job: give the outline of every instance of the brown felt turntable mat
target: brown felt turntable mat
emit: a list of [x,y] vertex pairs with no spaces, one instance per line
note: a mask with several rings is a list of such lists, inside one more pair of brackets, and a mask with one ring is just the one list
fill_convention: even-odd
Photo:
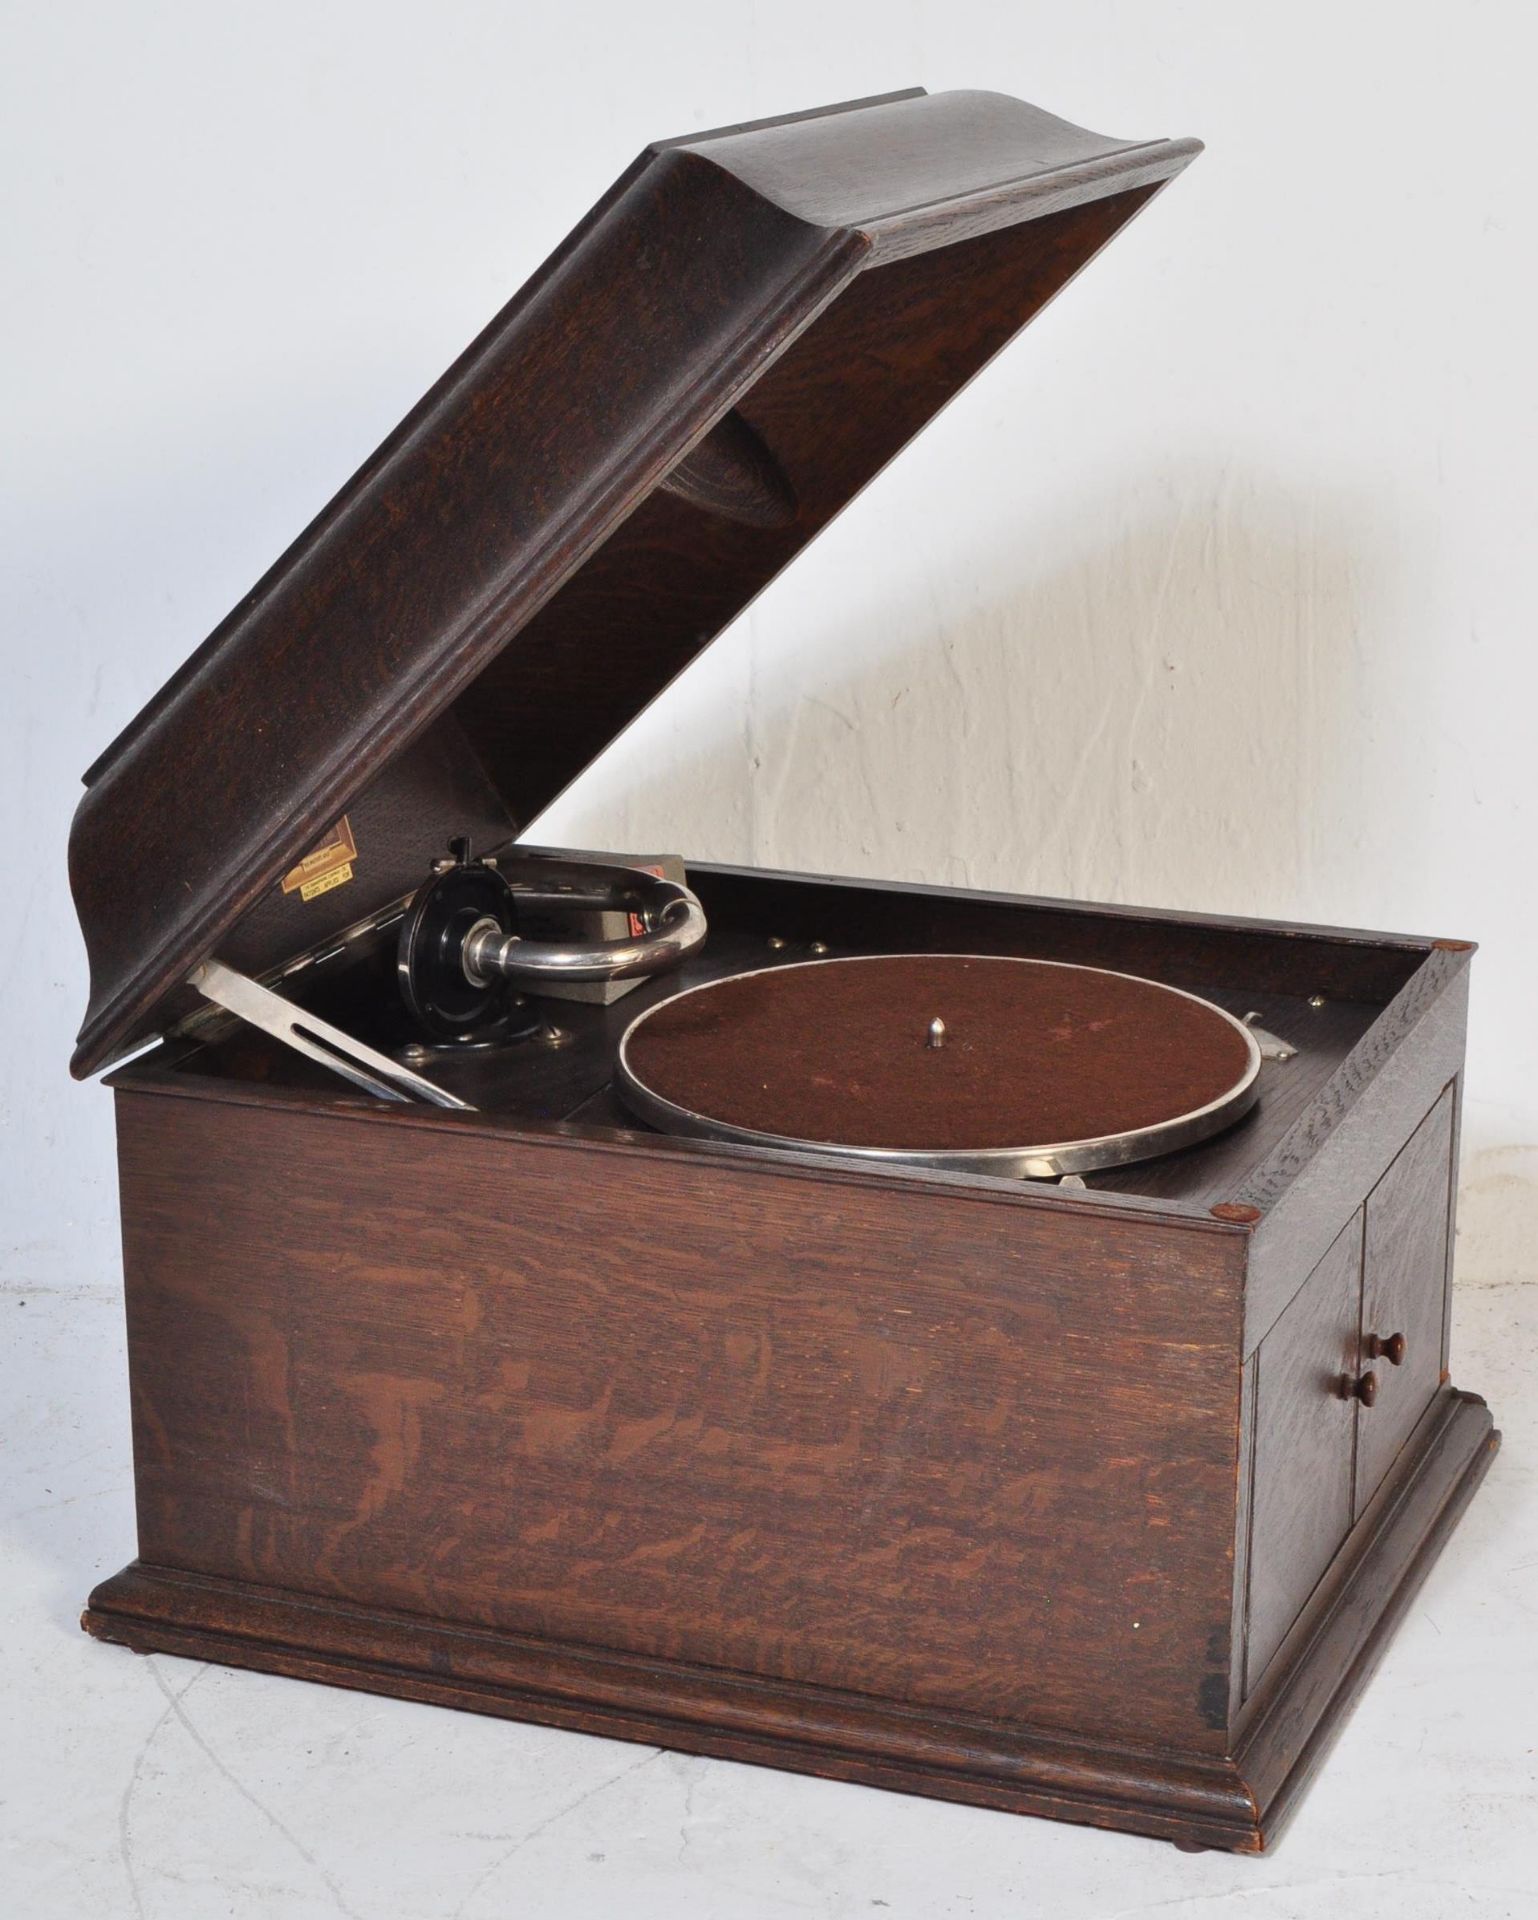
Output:
[[[1253,1043],[1233,1019],[1205,1001],[1141,978],[1076,966],[989,956],[899,955],[792,964],[727,978],[662,1001],[633,1023],[623,1042],[623,1069],[651,1096],[720,1125],[812,1143],[916,1152],[987,1150],[1082,1141],[1160,1125],[1218,1103],[1252,1076]],[[929,1045],[931,1021],[944,1021],[944,1043]]]

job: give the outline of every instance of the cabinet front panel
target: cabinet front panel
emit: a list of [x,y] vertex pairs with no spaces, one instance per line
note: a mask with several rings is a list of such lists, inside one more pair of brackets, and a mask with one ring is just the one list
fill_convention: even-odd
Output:
[[1258,1351],[1258,1361],[1247,1690],[1256,1683],[1347,1534],[1352,1520],[1353,1449],[1356,1402],[1348,1395],[1356,1349],[1362,1261],[1362,1217],[1359,1212],[1337,1239]]
[[1218,1224],[1099,1214],[1069,1197],[975,1197],[927,1184],[706,1159],[668,1166],[623,1147],[491,1136],[450,1118],[343,1105],[312,1113],[152,1097],[123,1100],[120,1135],[141,1557],[154,1565],[473,1626],[1180,1750],[1221,1752],[1229,1702],[1243,1235]]
[[[1358,1437],[1355,1506],[1359,1513],[1367,1504],[1436,1391],[1441,1375],[1452,1173],[1453,1089],[1448,1088],[1371,1194],[1367,1204],[1363,1290],[1362,1369],[1376,1375],[1375,1403],[1361,1407]],[[1403,1357],[1397,1366],[1387,1355],[1398,1350],[1395,1335],[1403,1340]]]

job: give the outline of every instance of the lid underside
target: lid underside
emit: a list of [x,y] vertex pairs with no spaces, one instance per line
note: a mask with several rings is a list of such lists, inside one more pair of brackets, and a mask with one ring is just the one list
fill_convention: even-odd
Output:
[[[91,996],[72,1071],[89,1073],[167,1024],[190,969],[210,953],[260,973],[397,899],[452,830],[506,839],[548,805],[1145,201],[1197,153],[1196,143],[1110,141],[997,94],[892,97],[652,146],[91,770],[71,838],[71,878],[91,962]],[[304,858],[318,848],[326,885],[304,880]]]

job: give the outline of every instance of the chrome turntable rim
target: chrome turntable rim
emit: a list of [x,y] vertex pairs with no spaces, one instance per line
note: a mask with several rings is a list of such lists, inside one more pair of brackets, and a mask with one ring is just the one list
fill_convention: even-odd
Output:
[[[882,1165],[1044,1180],[1124,1166],[1197,1144],[1237,1123],[1258,1099],[1261,1050],[1248,1026],[1225,1009],[1195,993],[1123,971],[1018,956],[953,953],[916,955],[904,953],[833,956],[756,968],[698,984],[654,1003],[631,1020],[618,1045],[615,1090],[630,1113],[666,1134]],[[1095,1133],[1001,1145],[867,1144],[743,1125],[658,1091],[636,1065],[634,1044],[654,1018],[676,1017],[683,1004],[740,983],[851,965],[876,970],[885,962],[917,961],[1051,970],[1131,985],[1202,1010],[1242,1043],[1242,1068],[1213,1097],[1146,1123]]]

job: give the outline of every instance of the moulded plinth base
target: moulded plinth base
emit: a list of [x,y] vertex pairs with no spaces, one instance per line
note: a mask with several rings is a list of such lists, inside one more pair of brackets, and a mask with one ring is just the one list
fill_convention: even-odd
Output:
[[88,1633],[142,1652],[156,1651],[929,1796],[1166,1838],[1184,1847],[1257,1852],[1275,1841],[1492,1458],[1500,1439],[1482,1400],[1451,1392],[1421,1446],[1400,1467],[1325,1583],[1226,1757],[1149,1751],[756,1677],[531,1638],[135,1562],[95,1590],[81,1622]]

